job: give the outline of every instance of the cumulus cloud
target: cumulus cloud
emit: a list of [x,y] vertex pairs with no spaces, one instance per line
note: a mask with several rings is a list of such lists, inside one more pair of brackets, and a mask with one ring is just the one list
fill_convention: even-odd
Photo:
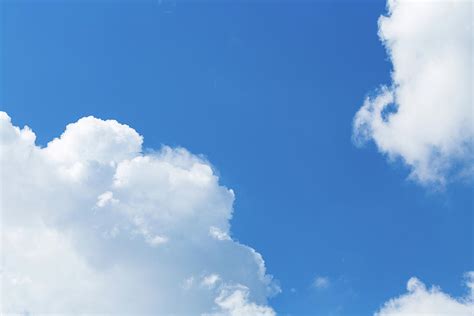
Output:
[[27,127],[15,127],[6,113],[0,111],[0,129],[1,259],[0,313],[59,313],[63,314],[98,313],[200,315],[208,314],[233,315],[274,315],[273,309],[267,305],[267,299],[279,291],[271,276],[267,274],[262,256],[253,249],[230,238],[230,223],[234,195],[233,191],[219,184],[219,180],[208,161],[181,148],[166,147],[149,154],[142,154],[142,137],[132,128],[114,121],[87,117],[68,125],[64,133],[41,148],[35,144],[35,134]]
[[270,308],[266,306],[261,306],[256,304],[249,301],[249,290],[247,287],[239,285],[240,286],[232,286],[225,288],[215,300],[216,304],[221,308],[220,312],[209,314],[209,316],[222,316],[226,315],[233,316],[246,316],[250,315],[267,316],[276,316],[275,312]]
[[419,315],[442,316],[470,316],[474,315],[474,272],[470,272],[466,274],[466,285],[469,291],[466,296],[459,298],[455,298],[445,293],[438,287],[427,288],[421,281],[416,278],[412,278],[408,281],[407,286],[408,293],[392,299],[385,303],[381,309],[374,316],[402,316]]
[[353,135],[356,144],[361,144],[369,140],[373,140],[381,152],[388,156],[390,160],[401,158],[411,169],[410,177],[423,184],[443,185],[452,178],[471,178],[474,173],[473,165],[474,159],[474,108],[472,97],[473,82],[472,77],[473,64],[472,53],[473,41],[472,18],[472,1],[453,0],[433,1],[388,0],[388,15],[379,17],[379,36],[385,46],[393,66],[391,86],[382,86],[373,95],[368,97],[354,118]]

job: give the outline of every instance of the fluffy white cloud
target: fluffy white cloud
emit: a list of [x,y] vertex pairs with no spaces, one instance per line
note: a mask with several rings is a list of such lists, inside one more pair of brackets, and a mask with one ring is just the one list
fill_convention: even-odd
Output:
[[412,278],[408,281],[407,286],[408,293],[396,298],[392,299],[385,303],[381,309],[374,316],[413,316],[417,315],[436,316],[470,316],[474,315],[474,272],[470,272],[466,274],[466,285],[470,292],[464,297],[460,298],[454,298],[447,294],[442,292],[438,287],[427,288],[421,281],[416,278]]
[[233,191],[219,184],[218,178],[208,161],[183,149],[165,147],[159,151],[147,154],[141,153],[142,137],[131,128],[112,120],[103,121],[89,116],[67,126],[66,131],[43,148],[35,146],[35,134],[27,127],[21,129],[14,126],[6,113],[0,112],[0,128],[1,258],[1,278],[0,313],[101,313],[197,315],[215,313],[225,315],[274,315],[274,311],[267,305],[267,298],[280,290],[271,277],[266,273],[263,258],[253,249],[231,239],[229,221],[232,215]]
[[275,312],[270,308],[266,306],[261,306],[256,304],[249,301],[249,289],[244,286],[239,285],[235,286],[231,286],[223,289],[220,294],[215,301],[217,305],[221,308],[221,311],[216,313],[211,314],[208,316],[222,316],[226,315],[231,316],[246,316],[250,315],[261,316],[276,316]]
[[383,86],[372,96],[367,98],[364,104],[354,118],[354,139],[358,145],[370,139],[375,142],[379,150],[391,159],[401,158],[411,169],[410,177],[423,184],[431,184],[442,185],[452,177],[470,177],[474,174],[473,162],[474,144],[474,107],[472,97],[473,81],[472,76],[473,58],[472,2],[459,0],[430,1],[388,0],[388,15],[379,17],[379,35],[387,50],[393,65],[392,83],[389,87]]

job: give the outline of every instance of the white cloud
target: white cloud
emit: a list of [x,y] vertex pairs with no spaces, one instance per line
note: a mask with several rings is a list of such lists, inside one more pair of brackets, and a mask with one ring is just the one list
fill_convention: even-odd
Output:
[[[91,116],[82,118],[75,123],[67,125],[66,129],[59,139],[57,138],[50,142],[44,151],[51,160],[62,162],[64,164],[71,164],[90,160],[103,163],[118,162],[134,157],[141,152],[141,147],[143,139],[135,130],[126,125],[121,124],[114,120],[109,120],[103,121],[94,117]],[[98,139],[106,139],[107,141],[99,143]]]
[[109,204],[114,204],[118,202],[117,200],[113,198],[113,194],[111,191],[107,191],[102,194],[98,196],[96,206],[100,208],[101,208]]
[[215,301],[221,310],[212,314],[208,314],[208,316],[247,316],[251,315],[258,316],[275,316],[275,313],[270,307],[258,305],[250,301],[249,300],[249,290],[247,287],[240,285],[233,286],[229,286],[222,289],[220,294]]
[[329,287],[330,283],[330,281],[328,277],[321,276],[317,276],[314,280],[313,282],[313,286],[318,289],[323,289]]
[[[267,304],[267,298],[279,291],[271,276],[266,273],[263,259],[255,250],[230,239],[230,222],[234,193],[221,185],[209,162],[182,149],[165,147],[156,153],[141,154],[142,137],[131,128],[112,120],[103,121],[89,116],[67,126],[63,135],[42,148],[35,145],[35,134],[27,127],[21,129],[12,125],[7,113],[0,112],[0,143],[1,259],[1,274],[0,313],[51,313],[72,314],[89,313],[160,314],[195,315],[218,312],[227,315],[239,315],[238,311],[245,310],[247,315],[274,315],[273,311]],[[203,277],[204,286],[195,286],[195,280]]]
[[230,240],[230,236],[225,232],[216,227],[212,226],[211,226],[209,230],[209,235],[218,240]]
[[209,274],[202,278],[201,285],[212,288],[212,287],[216,286],[217,282],[219,282],[221,279],[219,275],[217,274]]
[[436,1],[388,0],[388,16],[381,16],[379,20],[379,35],[387,50],[393,65],[392,83],[389,87],[383,86],[372,96],[367,98],[364,104],[354,118],[354,140],[359,144],[372,139],[380,151],[392,159],[401,158],[411,169],[410,177],[423,184],[443,185],[452,178],[466,177],[471,178],[474,173],[473,163],[474,144],[474,107],[472,97],[473,82],[472,78],[473,62],[472,56],[473,52],[472,5],[471,1],[452,0]]
[[466,274],[466,285],[469,289],[469,293],[465,297],[455,298],[443,292],[437,287],[427,288],[421,281],[416,278],[412,278],[408,281],[407,286],[408,293],[392,299],[385,303],[381,309],[374,316],[413,316],[417,315],[436,316],[470,316],[474,315],[474,272],[470,272]]

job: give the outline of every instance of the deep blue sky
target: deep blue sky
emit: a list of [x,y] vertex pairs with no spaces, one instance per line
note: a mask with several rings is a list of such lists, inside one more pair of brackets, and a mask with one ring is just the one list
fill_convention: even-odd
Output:
[[[380,84],[389,82],[391,65],[377,35],[377,17],[385,11],[385,1],[345,2],[302,1],[298,2],[209,2],[155,1],[19,2],[10,1],[2,3],[0,109],[7,111],[16,125],[29,125],[37,134],[39,144],[43,145],[63,131],[65,125],[87,115],[116,119],[131,126],[145,136],[145,147],[158,148],[163,144],[185,147],[194,153],[204,154],[219,170],[222,183],[234,189],[237,197],[232,227],[234,238],[258,250],[264,257],[268,271],[280,281],[283,292],[269,302],[280,315],[366,315],[372,313],[386,300],[404,292],[408,277],[416,276],[430,284],[437,284],[454,295],[462,294],[461,277],[473,265],[472,207],[471,187],[453,183],[443,192],[436,192],[406,180],[409,171],[400,163],[388,163],[372,144],[360,150],[351,143],[351,121],[366,95]],[[328,276],[331,282],[327,289],[315,289],[310,285],[317,275]]]

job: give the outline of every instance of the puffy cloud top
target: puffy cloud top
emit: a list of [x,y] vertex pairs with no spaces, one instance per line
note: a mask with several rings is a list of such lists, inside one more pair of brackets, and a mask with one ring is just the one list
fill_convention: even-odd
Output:
[[64,163],[73,163],[83,161],[95,161],[103,163],[110,162],[117,162],[134,157],[141,152],[141,147],[143,139],[135,130],[126,125],[121,124],[114,120],[101,120],[91,116],[79,119],[76,123],[67,125],[66,129],[61,136],[48,143],[47,147],[44,151],[50,158],[50,159]]
[[474,272],[470,272],[466,274],[466,285],[470,291],[465,297],[459,298],[454,298],[443,292],[437,287],[433,287],[429,290],[422,282],[416,278],[412,278],[408,281],[407,286],[408,293],[396,298],[392,299],[385,303],[383,307],[374,316],[397,316],[420,315],[440,315],[472,316],[474,313]]
[[1,313],[103,313],[195,315],[206,314],[233,315],[275,315],[273,309],[267,305],[267,298],[280,290],[266,270],[262,256],[253,249],[234,241],[231,237],[229,221],[232,215],[233,191],[221,185],[210,163],[182,148],[163,147],[160,151],[147,154],[141,153],[142,137],[130,127],[114,121],[87,117],[67,126],[65,132],[42,149],[35,145],[35,135],[28,127],[20,128],[13,126],[7,114],[0,111],[0,168],[2,230],[1,257]]

